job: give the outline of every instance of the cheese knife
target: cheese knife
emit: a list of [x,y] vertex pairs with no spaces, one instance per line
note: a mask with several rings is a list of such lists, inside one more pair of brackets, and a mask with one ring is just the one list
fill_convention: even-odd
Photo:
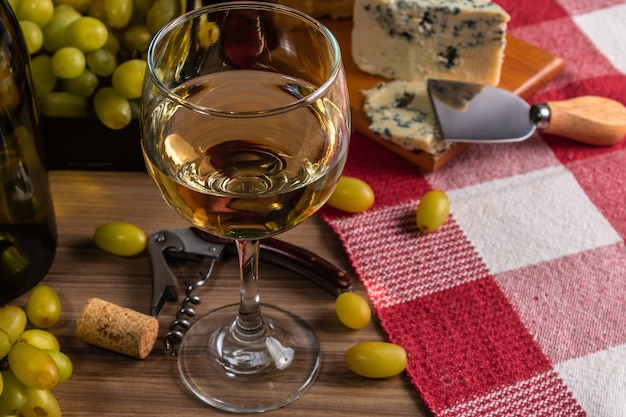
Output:
[[434,113],[441,139],[459,142],[481,143],[514,142],[525,140],[538,130],[587,144],[601,146],[609,146],[620,142],[626,135],[626,107],[617,101],[597,96],[582,96],[562,101],[556,101],[530,105],[525,100],[513,93],[501,88],[476,84],[428,78],[426,82],[428,94]]

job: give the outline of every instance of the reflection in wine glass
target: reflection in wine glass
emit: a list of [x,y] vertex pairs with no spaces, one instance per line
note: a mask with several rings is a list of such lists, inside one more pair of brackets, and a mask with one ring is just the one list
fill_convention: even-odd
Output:
[[142,146],[148,171],[170,206],[193,225],[211,234],[233,240],[238,250],[241,279],[240,302],[216,309],[200,319],[189,329],[179,349],[179,367],[183,381],[193,393],[207,403],[224,410],[243,413],[268,411],[285,405],[300,397],[313,383],[320,367],[320,347],[311,329],[298,317],[277,307],[260,303],[258,288],[258,240],[291,229],[312,215],[326,202],[340,177],[347,154],[350,130],[348,94],[338,44],[327,29],[310,17],[287,7],[261,2],[230,2],[194,10],[172,21],[155,36],[148,51],[148,68],[142,102]]

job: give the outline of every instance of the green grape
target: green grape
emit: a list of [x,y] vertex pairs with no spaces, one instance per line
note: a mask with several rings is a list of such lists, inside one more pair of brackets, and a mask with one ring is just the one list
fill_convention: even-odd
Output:
[[342,176],[327,203],[327,204],[340,210],[351,213],[358,213],[367,210],[373,205],[375,198],[374,193],[370,186],[365,182],[357,178],[345,176]]
[[61,309],[61,304],[58,295],[54,289],[47,285],[37,285],[31,292],[28,297],[26,304],[26,310],[27,316],[31,323],[37,327],[45,329],[51,327],[57,323],[60,317]]
[[86,98],[64,91],[54,91],[38,98],[39,111],[44,115],[51,117],[66,117],[70,118],[75,117],[86,117],[88,114],[88,102]]
[[47,390],[56,386],[59,380],[59,370],[53,358],[43,350],[31,345],[24,343],[15,343],[11,348],[8,355],[8,360],[9,366],[14,375],[25,385],[36,390]]
[[4,415],[11,416],[18,415],[26,402],[27,394],[27,387],[20,381],[15,376],[10,370],[6,369],[1,371],[4,387],[1,395],[0,396],[0,415]]
[[37,95],[42,96],[54,90],[55,85],[57,81],[57,78],[52,71],[51,66],[51,56],[41,54],[34,57],[31,61],[31,71],[34,88]]
[[19,24],[25,39],[27,46],[28,51],[31,56],[40,50],[43,44],[43,33],[41,28],[35,23],[31,21],[27,20],[20,20]]
[[152,4],[152,0],[134,0],[134,8],[138,14],[143,15],[145,15],[149,9]]
[[407,363],[407,358],[406,351],[400,346],[386,342],[363,342],[353,346],[345,353],[345,360],[346,364],[350,370],[359,375],[370,378],[387,378],[398,374],[406,369]]
[[336,299],[335,307],[337,316],[340,322],[351,329],[360,329],[364,327],[369,323],[371,316],[371,311],[369,305],[365,299],[359,295],[351,292],[343,292]]
[[45,330],[39,329],[28,329],[23,332],[15,343],[25,343],[43,350],[53,350],[60,351],[60,345],[57,338],[51,333]]
[[93,238],[96,245],[103,250],[119,256],[134,256],[139,254],[145,250],[147,242],[147,237],[143,230],[134,224],[123,222],[104,223],[95,229]]
[[18,20],[28,20],[33,22],[42,28],[52,17],[54,12],[54,4],[52,0],[20,0],[19,4],[15,12]]
[[59,370],[59,383],[64,382],[70,378],[73,372],[73,366],[72,362],[68,356],[62,352],[58,350],[46,350],[47,353],[52,357],[56,364]]
[[51,56],[40,54],[32,58],[31,63],[31,71],[34,88],[37,96],[42,96],[54,90],[57,80],[57,78],[52,71],[51,64]]
[[111,87],[103,87],[96,92],[93,99],[94,110],[99,120],[106,126],[114,130],[118,130],[127,126],[131,121],[132,114],[129,102],[126,98],[120,95]]
[[117,56],[120,53],[121,47],[120,39],[118,37],[114,32],[109,32],[109,33],[106,44],[101,49],[105,49]]
[[42,29],[44,38],[43,43],[44,49],[50,52],[54,52],[66,45],[65,42],[65,31],[70,24],[81,17],[81,14],[74,9],[68,6],[64,7],[62,5],[55,8],[55,13],[50,21]]
[[111,27],[117,29],[126,27],[129,23],[133,14],[134,5],[133,4],[133,0],[104,0],[103,9],[104,7],[104,22]]
[[96,75],[90,69],[85,69],[82,74],[77,77],[70,79],[65,79],[61,81],[61,85],[64,90],[73,94],[87,98],[92,96],[98,86],[99,81]]
[[27,322],[27,316],[25,311],[21,307],[12,305],[6,305],[0,308],[0,329],[4,330],[9,336],[12,344],[14,343],[25,329]]
[[114,53],[107,49],[102,48],[89,52],[86,56],[87,66],[95,75],[103,77],[111,76],[118,64],[117,58]]
[[122,35],[122,43],[126,49],[135,53],[139,52],[140,53],[146,52],[153,36],[151,32],[148,29],[147,25],[143,24],[135,24],[137,25],[132,25],[125,29]]
[[52,71],[57,77],[65,79],[78,77],[86,69],[86,59],[84,53],[76,47],[67,46],[59,49],[52,55],[51,66]]
[[84,16],[70,23],[66,29],[64,35],[66,44],[79,49],[84,52],[87,52],[101,48],[106,44],[109,32],[105,24],[101,21],[94,17],[88,16]]
[[5,357],[8,353],[12,345],[11,338],[9,334],[4,330],[0,328],[0,360]]
[[112,77],[112,86],[116,93],[128,99],[138,98],[142,96],[142,92],[144,77],[146,72],[147,64],[145,60],[133,59],[121,63],[114,71]]
[[153,35],[162,27],[176,17],[181,14],[181,5],[179,0],[155,0],[152,4],[146,15],[146,23],[149,30]]
[[61,412],[60,407],[53,393],[48,390],[41,390],[26,388],[26,397],[25,402],[21,410],[20,417],[61,417]]
[[418,205],[416,213],[416,223],[419,230],[425,233],[435,232],[447,219],[450,211],[450,201],[444,191],[440,190],[430,190],[424,194]]

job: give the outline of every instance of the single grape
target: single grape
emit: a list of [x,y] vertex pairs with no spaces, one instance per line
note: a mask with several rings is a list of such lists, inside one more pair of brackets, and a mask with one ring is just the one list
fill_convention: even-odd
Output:
[[87,53],[86,58],[88,67],[96,76],[105,77],[111,76],[118,64],[117,58],[114,53],[105,48],[101,48]]
[[0,328],[0,360],[5,357],[8,353],[12,345],[11,338],[9,334],[4,330]]
[[81,14],[74,9],[68,6],[69,7],[56,6],[54,14],[50,21],[42,29],[44,38],[43,43],[44,49],[50,52],[54,52],[64,46],[67,46],[65,42],[65,30],[74,21],[82,17]]
[[129,23],[133,14],[134,7],[133,0],[104,0],[104,22],[111,27],[118,29],[126,27]]
[[448,218],[450,210],[450,202],[448,197],[443,190],[430,190],[424,194],[418,205],[416,213],[416,221],[418,229],[425,233],[435,232],[446,220]]
[[109,34],[109,32],[106,26],[102,21],[90,16],[83,16],[69,24],[65,31],[65,41],[66,45],[75,47],[84,52],[87,52],[101,48],[106,44]]
[[27,322],[27,316],[25,311],[21,307],[12,305],[6,305],[0,308],[0,329],[4,330],[9,335],[11,343],[14,343],[25,329]]
[[74,117],[86,117],[88,114],[88,102],[86,98],[64,91],[53,91],[38,98],[38,104],[41,114],[51,117],[65,117],[69,118]]
[[103,47],[101,48],[107,50],[111,52],[115,55],[117,56],[117,55],[121,54],[121,44],[120,40],[115,32],[109,31],[107,41]]
[[42,96],[54,90],[57,78],[52,71],[51,64],[51,56],[41,54],[32,58],[31,63],[31,71],[34,88],[37,96]]
[[147,243],[147,237],[143,230],[134,224],[123,222],[113,222],[100,225],[95,230],[93,239],[95,244],[101,249],[113,254],[120,256],[134,256],[144,251]]
[[111,87],[103,87],[96,91],[93,100],[94,110],[99,120],[106,126],[114,130],[122,129],[130,124],[132,116],[132,112],[128,100],[124,97],[120,95]]
[[47,390],[52,388],[57,385],[59,378],[59,370],[53,358],[43,350],[31,345],[24,343],[15,343],[9,352],[8,357],[8,362],[11,370],[16,377],[26,386],[37,390]]
[[73,364],[70,358],[64,353],[58,350],[46,350],[47,353],[52,357],[56,364],[59,370],[59,383],[64,382],[70,378],[73,372]]
[[63,47],[58,50],[52,55],[51,66],[52,71],[57,77],[65,79],[78,77],[86,69],[86,59],[84,54],[79,48],[67,46],[68,47]]
[[87,98],[92,96],[99,84],[98,78],[90,69],[85,69],[82,74],[74,78],[61,80],[61,85],[63,90],[73,94]]
[[31,323],[37,327],[45,329],[51,327],[57,323],[60,317],[61,309],[61,304],[57,293],[51,286],[41,284],[35,287],[29,295],[26,304],[26,310],[27,316]]
[[137,25],[132,25],[125,29],[122,35],[122,43],[127,50],[133,53],[141,53],[146,52],[153,36],[151,32],[148,29],[147,25],[143,24],[135,24]]
[[138,14],[143,15],[147,14],[146,13],[149,9],[152,4],[152,0],[134,0],[134,8]]
[[351,292],[344,292],[337,297],[335,305],[337,317],[342,324],[352,329],[360,329],[366,326],[369,322],[371,318],[371,311],[369,305],[365,299],[359,295]]
[[124,62],[115,69],[112,76],[112,86],[116,93],[128,99],[138,98],[142,96],[142,92],[144,77],[146,72],[147,64],[145,60],[133,59]]
[[351,213],[358,213],[369,209],[373,204],[375,199],[374,192],[368,184],[362,180],[354,177],[342,176],[338,182],[336,187],[327,203],[329,205],[340,210]]
[[387,378],[398,374],[405,370],[407,363],[407,355],[405,350],[400,346],[386,342],[363,342],[353,346],[345,353],[345,360],[346,364],[350,370],[359,375],[370,378]]
[[18,415],[26,402],[27,394],[27,387],[20,381],[15,376],[9,369],[1,371],[4,386],[0,398],[0,415],[13,416]]
[[28,329],[23,332],[15,343],[25,343],[36,347],[43,350],[53,350],[60,351],[60,345],[58,339],[51,333],[45,330],[41,329]]
[[149,30],[153,35],[162,27],[176,17],[181,14],[181,4],[179,0],[154,0],[146,15],[146,23]]
[[19,24],[25,39],[27,46],[28,51],[31,56],[40,50],[43,44],[43,33],[41,28],[34,22],[27,20],[20,20]]
[[54,4],[52,0],[20,0],[18,7],[15,11],[16,17],[20,20],[28,20],[33,22],[41,28],[52,18],[54,11]]
[[27,388],[25,402],[21,410],[20,417],[61,417],[61,412],[60,407],[53,393],[48,390],[40,390]]

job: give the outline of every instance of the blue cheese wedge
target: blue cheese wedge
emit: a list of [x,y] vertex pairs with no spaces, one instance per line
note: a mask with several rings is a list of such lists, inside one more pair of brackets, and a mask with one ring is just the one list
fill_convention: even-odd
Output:
[[388,78],[408,81],[421,80],[426,77],[472,82],[488,85],[498,85],[506,41],[506,27],[510,17],[501,7],[488,0],[356,0],[354,5],[352,43],[353,59],[362,71]]
[[397,81],[382,82],[371,89],[362,91],[365,98],[364,105],[364,110],[370,122],[370,130],[375,134],[410,151],[417,152],[421,151],[435,155],[442,152],[451,147],[452,143],[439,139],[437,130],[435,117],[427,93],[425,83],[421,81]]

